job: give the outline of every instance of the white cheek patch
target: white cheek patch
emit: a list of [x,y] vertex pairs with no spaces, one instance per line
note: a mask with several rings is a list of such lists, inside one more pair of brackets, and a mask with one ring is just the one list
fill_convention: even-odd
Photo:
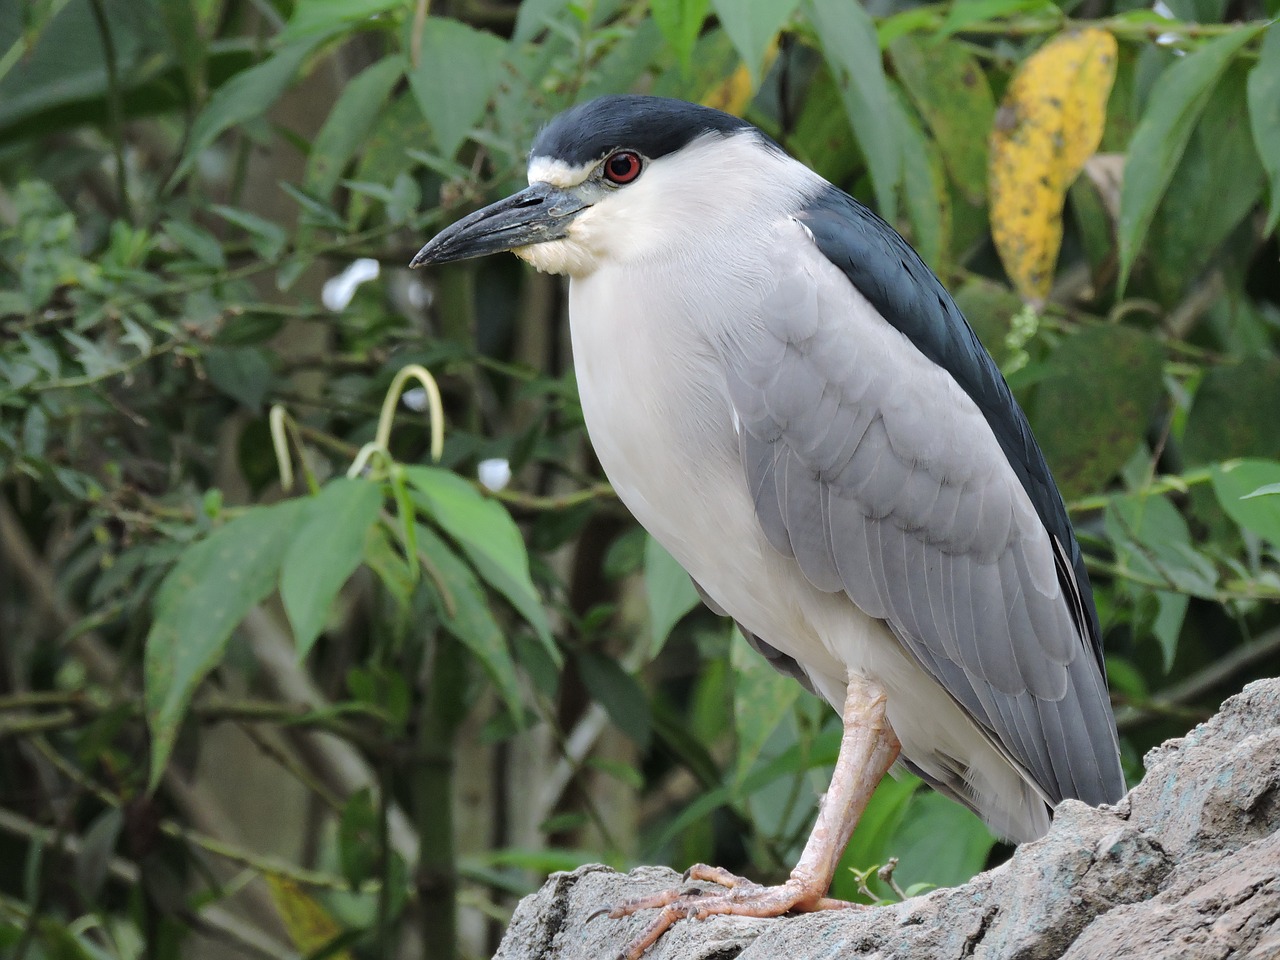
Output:
[[563,161],[548,157],[532,157],[529,162],[527,170],[527,179],[529,184],[544,182],[561,189],[572,187],[582,183],[590,174],[597,164],[593,163],[581,166],[571,166]]

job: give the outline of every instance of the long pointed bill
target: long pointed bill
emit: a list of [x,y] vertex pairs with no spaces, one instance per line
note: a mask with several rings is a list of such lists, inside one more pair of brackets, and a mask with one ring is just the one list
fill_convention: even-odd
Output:
[[538,182],[515,194],[471,214],[442,231],[422,248],[410,263],[411,269],[428,264],[468,259],[566,237],[570,222],[589,204],[573,194],[543,182]]

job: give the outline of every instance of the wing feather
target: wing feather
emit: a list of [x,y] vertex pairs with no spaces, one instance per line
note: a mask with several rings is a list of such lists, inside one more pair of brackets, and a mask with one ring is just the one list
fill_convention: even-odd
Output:
[[[1123,788],[1109,705],[1089,630],[1092,610],[1073,559],[1074,539],[1064,549],[1061,529],[1050,531],[1009,451],[981,409],[945,368],[918,350],[818,249],[801,243],[801,254],[780,274],[765,300],[767,310],[748,336],[725,346],[726,384],[740,425],[739,444],[757,516],[771,545],[794,559],[807,579],[822,592],[844,592],[865,614],[885,621],[904,648],[942,685],[1050,804],[1070,795],[1093,803],[1117,799]],[[984,801],[963,783],[954,759],[915,757],[913,762],[970,804]],[[1050,477],[1033,464],[1034,481],[1053,489]]]

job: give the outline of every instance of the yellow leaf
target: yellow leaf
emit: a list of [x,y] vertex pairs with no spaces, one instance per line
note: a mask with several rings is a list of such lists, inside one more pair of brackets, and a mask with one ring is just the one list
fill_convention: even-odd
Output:
[[750,74],[745,66],[739,65],[732,74],[710,90],[702,100],[702,105],[709,106],[734,115],[740,115],[752,99],[753,91]]
[[1088,28],[1059,35],[1022,63],[1010,82],[995,121],[990,140],[989,173],[990,211],[993,239],[1010,278],[1023,298],[1039,307],[1048,296],[1062,237],[1062,213],[1066,192],[1099,145],[1105,121],[1105,109],[1115,74],[1117,50],[1116,38],[1102,29]]
[[[342,932],[341,928],[320,904],[291,879],[268,873],[264,875],[277,909],[294,945],[300,953],[307,955],[315,952],[330,942]],[[349,951],[343,950],[331,954],[332,960],[353,960]]]
[[[753,99],[755,92],[751,74],[745,65],[739,65],[729,76],[712,87],[700,101],[702,105],[711,107],[736,116],[741,116]],[[778,45],[775,37],[766,50],[761,74],[767,71],[777,57]]]

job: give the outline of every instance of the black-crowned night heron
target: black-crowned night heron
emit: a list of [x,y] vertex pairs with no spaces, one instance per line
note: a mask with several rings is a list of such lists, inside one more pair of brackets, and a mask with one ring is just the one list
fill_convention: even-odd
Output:
[[763,916],[842,905],[825,897],[840,855],[875,785],[896,762],[972,809],[1003,837],[1022,842],[1043,834],[1058,801],[1115,802],[1125,790],[1104,676],[1100,632],[1086,570],[1062,500],[1022,412],[995,365],[940,282],[895,230],[742,120],[705,107],[653,97],[611,96],[580,105],[554,118],[532,145],[527,188],[454,224],[416,254],[414,267],[511,250],[541,270],[567,274],[574,363],[587,427],[602,466],[624,504],[691,575],[710,607],[733,618],[762,654],[842,711],[844,734],[835,773],[800,861],[786,884],[765,888],[700,864],[691,874],[732,888],[716,896],[675,891],[617,906],[611,915],[664,908],[628,951],[635,958],[679,917],[730,913]]

